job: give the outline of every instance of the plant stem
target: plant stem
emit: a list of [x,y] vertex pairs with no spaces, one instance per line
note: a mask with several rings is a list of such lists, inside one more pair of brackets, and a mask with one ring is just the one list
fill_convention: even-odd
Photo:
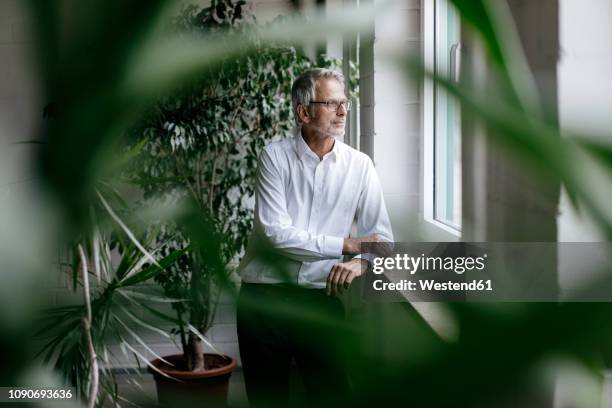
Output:
[[79,243],[78,248],[81,261],[83,280],[83,285],[86,311],[86,315],[83,319],[83,325],[88,346],[88,350],[90,357],[90,361],[91,365],[90,370],[91,374],[90,383],[88,404],[88,408],[94,408],[97,397],[98,389],[98,367],[97,358],[91,334],[91,327],[92,315],[90,297],[90,292],[88,277],[87,262],[83,248]]
[[201,371],[205,370],[205,362],[204,358],[202,342],[200,338],[194,333],[190,331],[189,335],[188,350],[189,350],[188,359],[188,367],[190,371]]
[[[202,311],[203,303],[209,301],[209,297],[202,297],[202,269],[200,254],[195,254],[192,269],[190,283],[191,298],[190,321],[193,327],[199,328],[203,319],[203,313]],[[196,334],[191,331],[188,338],[188,350],[187,354],[188,367],[190,371],[200,371],[205,369],[202,341]]]
[[199,152],[196,157],[196,182],[197,192],[198,196],[196,198],[195,196],[196,202],[203,202],[204,198],[203,199],[202,186],[203,182],[202,173],[202,166],[201,168],[202,161],[202,154],[203,153]]
[[182,349],[185,356],[187,359],[187,341],[185,335],[184,327],[184,323],[181,312],[177,310],[177,315],[179,323],[179,328],[181,340]]
[[[186,185],[198,203],[198,193],[197,193],[189,179],[190,176],[188,172],[186,172],[183,177]],[[174,160],[175,169],[177,177],[180,177],[181,172],[177,160]],[[181,161],[187,163],[188,159],[185,155]],[[197,186],[197,181],[196,184]]]
[[218,154],[218,150],[219,149],[215,148],[215,158],[213,164],[212,172],[211,177],[208,203],[209,211],[210,216],[212,217],[214,213],[213,210],[214,191],[215,187],[215,175],[217,167]]

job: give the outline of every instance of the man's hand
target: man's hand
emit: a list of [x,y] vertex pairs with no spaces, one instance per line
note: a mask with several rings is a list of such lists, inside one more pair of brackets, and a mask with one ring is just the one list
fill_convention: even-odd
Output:
[[343,255],[356,255],[361,253],[361,244],[366,242],[381,243],[378,245],[372,246],[372,247],[377,255],[385,257],[386,256],[390,256],[392,252],[392,245],[383,239],[379,234],[373,234],[368,236],[352,238],[345,238],[343,245]]
[[369,262],[364,259],[354,259],[344,263],[339,263],[333,266],[328,276],[326,290],[327,295],[333,295],[340,294],[349,287],[354,278],[360,276],[366,272]]

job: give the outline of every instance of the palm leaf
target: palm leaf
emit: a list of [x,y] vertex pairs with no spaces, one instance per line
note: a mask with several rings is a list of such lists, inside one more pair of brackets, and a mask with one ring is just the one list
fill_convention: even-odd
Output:
[[174,365],[164,359],[152,350],[142,339],[121,320],[118,316],[114,315],[113,317],[132,337],[148,351],[154,356],[165,363],[169,365],[174,366]]
[[173,264],[182,256],[187,252],[189,248],[176,250],[160,260],[154,265],[150,265],[138,272],[134,272],[131,276],[126,275],[118,284],[118,286],[123,288],[128,286],[132,286],[151,279]]
[[149,260],[151,262],[160,268],[162,267],[157,263],[155,258],[142,246],[133,233],[123,222],[116,214],[113,210],[108,204],[102,195],[98,191],[97,193],[98,197],[109,214],[121,228],[126,234],[132,242]]

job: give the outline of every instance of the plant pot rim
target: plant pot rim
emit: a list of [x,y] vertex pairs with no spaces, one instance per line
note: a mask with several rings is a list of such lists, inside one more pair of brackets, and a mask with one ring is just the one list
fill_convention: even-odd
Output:
[[[151,361],[151,364],[156,368],[165,374],[176,379],[183,380],[193,380],[211,377],[215,377],[225,375],[230,373],[237,367],[237,361],[233,357],[222,354],[210,353],[204,353],[204,356],[214,356],[229,360],[229,363],[221,367],[211,369],[207,370],[194,372],[181,370],[170,367],[158,358]],[[183,354],[172,354],[174,355],[163,356],[164,359],[170,362],[180,361],[184,358]],[[157,378],[166,378],[150,367],[148,367],[148,371],[152,373]]]

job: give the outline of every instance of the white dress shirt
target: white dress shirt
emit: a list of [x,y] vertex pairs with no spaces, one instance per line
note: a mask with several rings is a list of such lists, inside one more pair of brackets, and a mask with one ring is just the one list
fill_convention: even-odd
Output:
[[255,211],[254,226],[245,255],[239,269],[243,281],[253,283],[276,283],[287,282],[279,276],[277,268],[257,257],[256,244],[261,239],[267,239],[286,258],[291,281],[307,288],[325,288],[327,278],[332,266],[342,261],[343,238],[348,237],[355,219],[358,237],[377,234],[389,241],[394,241],[380,183],[370,158],[336,139],[332,150],[320,160],[298,133],[295,137],[272,143],[265,147],[259,159],[255,200]]

